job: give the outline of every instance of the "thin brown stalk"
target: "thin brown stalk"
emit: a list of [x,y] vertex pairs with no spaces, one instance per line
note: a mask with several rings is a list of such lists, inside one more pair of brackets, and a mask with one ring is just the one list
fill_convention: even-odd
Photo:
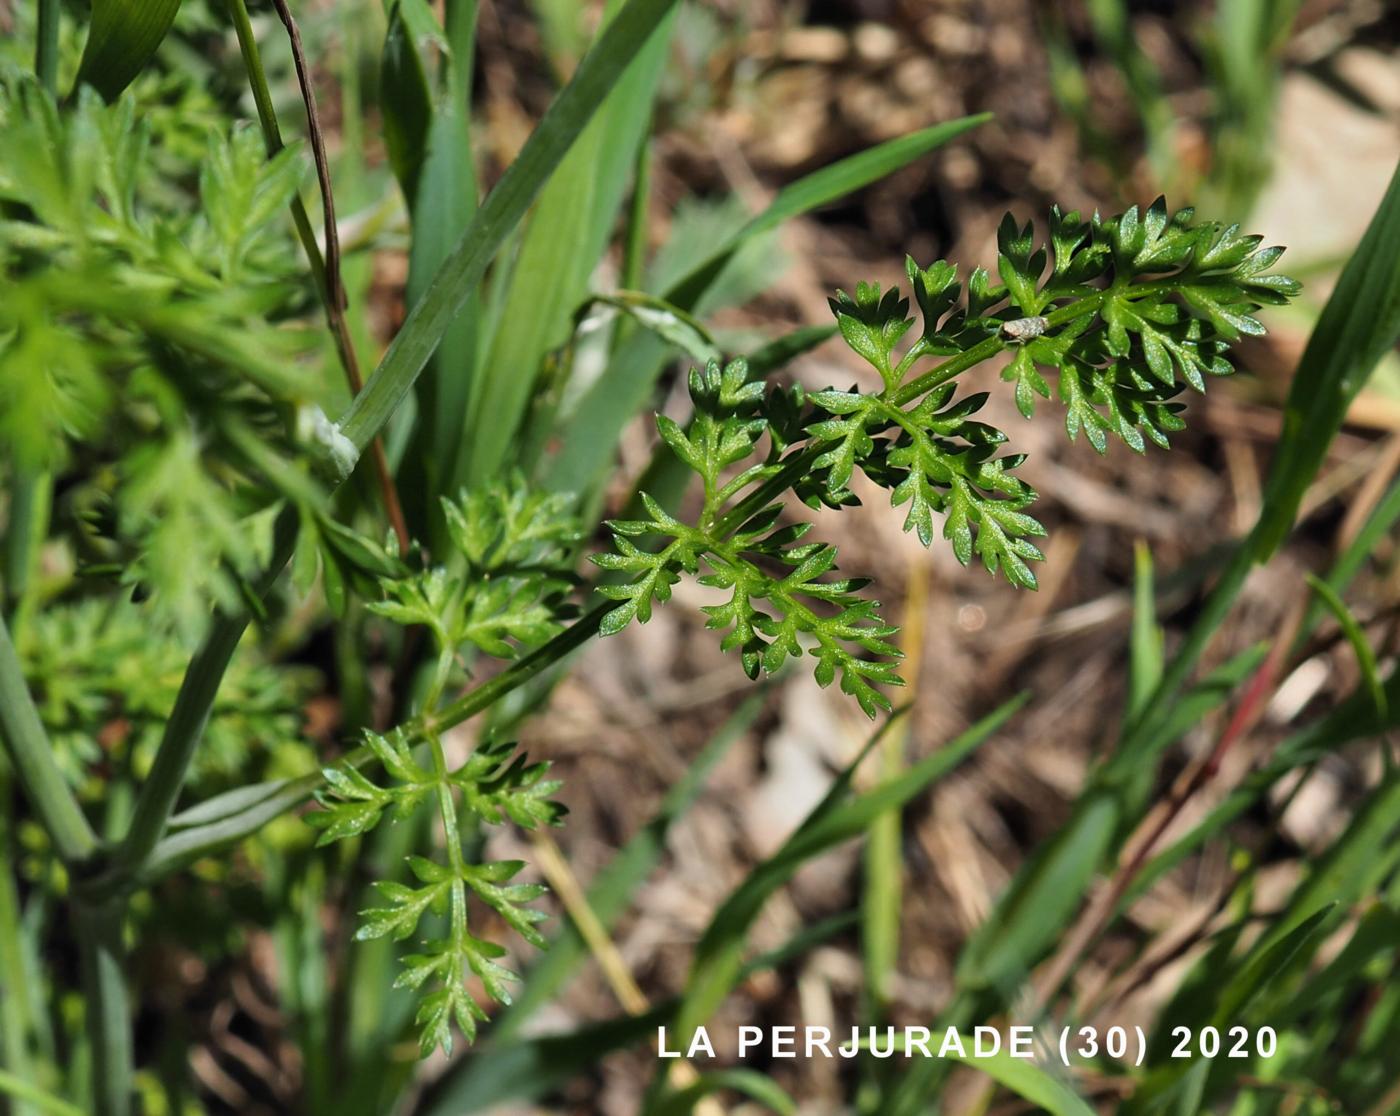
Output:
[[[364,383],[346,318],[348,300],[342,278],[340,248],[328,158],[309,69],[297,24],[284,0],[272,0],[287,31],[308,123],[308,130],[323,208],[325,249],[324,257],[317,243],[301,198],[293,198],[293,219],[322,296],[328,326],[352,395],[359,395]],[[284,146],[257,48],[242,0],[230,0],[230,6],[248,73],[268,153],[275,156]],[[385,510],[403,555],[412,547],[407,525],[381,440],[376,437],[370,448]]]
[[[308,129],[323,209],[325,250],[324,259],[327,293],[330,305],[342,313],[348,302],[341,275],[339,241],[330,171],[310,70],[306,60],[298,26],[285,0],[273,0],[274,6],[288,34],[296,74],[308,121]],[[360,376],[358,367],[346,371],[356,379]],[[352,383],[353,389],[358,393],[360,386]]]

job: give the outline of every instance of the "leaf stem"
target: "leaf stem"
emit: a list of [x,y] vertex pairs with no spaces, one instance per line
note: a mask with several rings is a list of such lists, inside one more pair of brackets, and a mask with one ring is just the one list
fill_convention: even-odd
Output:
[[[247,611],[216,616],[206,640],[189,664],[163,735],[152,769],[143,784],[134,809],[132,823],[115,857],[115,868],[119,874],[135,872],[145,862],[163,834],[182,787],[193,755],[200,741],[225,671],[251,618]],[[259,598],[265,595],[290,558],[297,538],[297,514],[290,506],[281,513],[274,528],[273,560],[255,591]]]
[[[39,1088],[21,1077],[0,1069],[0,1094],[7,1094],[14,1097],[17,1103],[29,1102],[36,1107],[33,1109],[25,1108],[23,1112],[40,1111],[56,1116],[84,1116],[82,1110],[76,1106]],[[21,1109],[17,1107],[13,1110],[19,1116]]]
[[453,940],[458,942],[467,931],[466,886],[466,866],[461,847],[461,837],[447,764],[440,736],[437,732],[428,732],[428,737],[436,780],[437,798],[447,856],[452,875],[451,888],[451,928]]
[[[999,336],[993,335],[902,386],[891,399],[898,406],[903,406],[941,385],[954,376],[981,363],[1007,348],[1009,344]],[[1046,317],[1048,327],[1052,328],[1099,310],[1107,293],[1102,291],[1076,300],[1054,311]],[[1142,293],[1148,293],[1149,284],[1141,284]]]
[[74,908],[78,928],[86,1025],[92,1060],[93,1109],[97,1116],[127,1116],[131,1111],[132,1073],[132,1043],[127,992],[125,982],[122,936],[126,903],[122,897],[91,908],[79,900]]
[[584,644],[598,632],[603,617],[615,607],[615,602],[607,601],[598,605],[539,648],[491,679],[479,685],[448,706],[426,718],[423,727],[425,734],[441,732],[488,708],[501,698],[542,672]]
[[71,867],[88,859],[97,849],[98,841],[55,760],[52,748],[27,685],[5,621],[0,616],[0,733],[27,799],[62,860]]

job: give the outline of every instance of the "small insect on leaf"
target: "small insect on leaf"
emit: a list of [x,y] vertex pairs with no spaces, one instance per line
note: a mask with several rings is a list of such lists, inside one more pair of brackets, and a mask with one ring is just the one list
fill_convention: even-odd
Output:
[[1008,321],[1003,323],[1000,331],[1003,339],[1018,342],[1026,342],[1042,336],[1048,327],[1048,320],[1042,316],[1031,316]]

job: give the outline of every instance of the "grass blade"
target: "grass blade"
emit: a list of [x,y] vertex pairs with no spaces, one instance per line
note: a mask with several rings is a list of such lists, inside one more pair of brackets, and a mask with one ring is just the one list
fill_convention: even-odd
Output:
[[[454,475],[455,484],[483,482],[504,465],[509,447],[518,434],[546,354],[566,341],[572,312],[586,296],[591,275],[608,244],[633,169],[635,153],[649,125],[652,105],[670,43],[668,18],[625,69],[620,66],[612,92],[541,193],[523,237],[481,375],[473,382],[469,406],[465,459]],[[607,14],[615,19],[619,4],[612,0]]]
[[[1032,1061],[1013,1057],[1003,1051],[989,1057],[976,1057],[970,1054],[951,1051],[951,1056],[958,1061],[985,1074],[1010,1091],[1054,1116],[1093,1116],[1093,1110],[1064,1084]],[[962,1035],[960,1039],[964,1052],[975,1048],[972,1036]]]
[[685,1116],[693,1111],[702,1099],[720,1090],[731,1090],[742,1094],[780,1116],[793,1116],[798,1109],[790,1097],[768,1077],[755,1071],[743,1069],[731,1069],[703,1073],[692,1083],[670,1094],[655,1110],[657,1116]]
[[1145,543],[1139,542],[1135,549],[1134,607],[1130,641],[1128,718],[1134,716],[1145,704],[1160,680],[1163,667],[1163,633],[1156,621],[1155,581],[1151,552]]
[[1343,422],[1349,406],[1384,353],[1393,347],[1400,334],[1400,168],[1398,164],[1387,190],[1358,247],[1348,261],[1310,337],[1293,381],[1285,408],[1284,422],[1259,521],[1249,544],[1254,561],[1267,560],[1291,529],[1305,490],[1321,466],[1328,446]]
[[[1333,909],[1329,906],[1318,911],[1283,936],[1252,952],[1250,957],[1213,999],[1215,1009],[1208,1020],[1203,1021],[1223,1032],[1243,1019],[1245,1010],[1269,987],[1280,973],[1287,971],[1296,955],[1315,938]],[[1232,1070],[1227,1059],[1221,1059],[1213,1063],[1209,1060],[1171,1061],[1150,1075],[1121,1110],[1127,1116],[1141,1116],[1170,1110],[1166,1102],[1184,1095],[1192,1098],[1189,1106],[1177,1110],[1194,1112],[1206,1109],[1198,1106],[1209,1091],[1208,1079]],[[1215,1084],[1226,1084],[1217,1078]]]
[[91,84],[108,101],[114,100],[139,73],[154,54],[172,24],[180,6],[180,0],[94,0],[89,34],[80,63],[76,84]]
[[0,1068],[0,1094],[7,1094],[17,1101],[29,1103],[36,1110],[58,1116],[83,1116],[83,1110],[76,1106],[39,1088]]
[[[400,0],[394,9],[383,55],[386,138],[395,138],[395,170],[412,215],[409,275],[405,300],[412,306],[421,298],[452,246],[465,232],[478,205],[469,111],[477,4],[472,0],[459,0],[447,6],[444,31],[424,0]],[[437,495],[449,492],[462,442],[470,385],[475,374],[480,317],[479,300],[474,291],[446,330],[442,343],[415,388],[419,420],[402,470],[413,530],[438,550],[443,528]],[[419,46],[424,35],[439,38],[439,70],[430,84]]]
[[1372,696],[1378,715],[1384,720],[1387,716],[1387,698],[1380,678],[1375,654],[1360,624],[1336,591],[1324,581],[1309,573],[1306,578],[1308,584],[1335,618],[1353,650],[1366,685]]
[[1087,793],[1078,804],[1072,821],[1024,865],[994,911],[974,932],[960,957],[955,973],[959,988],[980,989],[1014,986],[1058,939],[1106,855],[1121,818],[1120,802],[1114,793]]
[[1189,832],[1149,861],[1125,897],[1126,904],[1147,889],[1164,873],[1181,862],[1196,849],[1263,798],[1272,787],[1287,775],[1353,743],[1392,731],[1397,727],[1397,719],[1392,711],[1400,706],[1400,676],[1393,676],[1386,684],[1387,717],[1379,718],[1371,694],[1355,694],[1320,721],[1283,742],[1267,765],[1247,778]]
[[520,152],[472,220],[413,309],[379,365],[340,423],[340,433],[361,453],[408,393],[491,261],[617,81],[617,76],[658,28],[677,0],[630,0],[583,59],[572,80],[554,100]]
[[767,208],[718,245],[664,293],[667,300],[691,310],[737,250],[751,238],[773,229],[788,220],[840,199],[879,180],[964,133],[990,120],[991,114],[983,113],[940,124],[885,142],[812,173],[780,191]]
[[[904,897],[903,817],[897,808],[875,818],[869,829],[864,852],[864,890],[861,904],[862,922],[861,941],[866,980],[865,1009],[871,1022],[884,1020],[897,974],[900,939],[900,917]],[[919,679],[923,662],[924,631],[929,577],[927,565],[916,563],[910,570],[903,613],[903,628],[899,636],[907,677]],[[897,779],[905,770],[909,717],[905,715],[890,727],[881,746],[881,779]]]
[[[1344,552],[1337,558],[1327,576],[1327,584],[1337,594],[1343,593],[1362,566],[1400,517],[1400,481],[1395,481],[1377,505]],[[1295,646],[1296,651],[1315,627],[1325,608],[1320,597],[1312,603],[1301,625]]]

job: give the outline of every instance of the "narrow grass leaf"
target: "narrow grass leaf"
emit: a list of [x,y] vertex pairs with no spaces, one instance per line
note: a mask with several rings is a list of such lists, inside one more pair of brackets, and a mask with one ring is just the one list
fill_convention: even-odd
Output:
[[1080,799],[1070,822],[1018,872],[1012,886],[987,919],[974,931],[958,961],[955,978],[960,989],[1002,988],[1017,983],[1058,939],[1107,853],[1121,817],[1118,797],[1109,791],[1090,792]]
[[[445,30],[424,0],[399,0],[392,12],[381,65],[386,145],[412,217],[406,301],[413,306],[422,296],[453,245],[467,228],[478,205],[469,108],[475,35],[476,3],[449,4]],[[475,370],[480,314],[478,295],[473,291],[448,327],[440,346],[415,386],[418,421],[399,473],[407,518],[412,532],[438,551],[446,541],[438,495],[449,492],[462,442],[468,395]],[[438,61],[431,75],[423,51],[430,43]]]
[[773,229],[788,220],[835,201],[884,178],[918,158],[991,119],[991,114],[983,113],[939,124],[883,143],[817,171],[784,188],[767,208],[715,247],[664,293],[668,300],[687,308],[693,308],[738,249],[751,238]]
[[[1385,539],[1400,516],[1400,480],[1393,483],[1352,540],[1333,564],[1327,575],[1326,584],[1337,594],[1343,593],[1379,544]],[[1320,595],[1310,606],[1295,641],[1296,651],[1315,627],[1326,607]]]
[[[668,52],[670,19],[666,16],[654,36],[614,76],[614,88],[541,193],[525,231],[484,362],[470,392],[465,458],[453,477],[455,484],[483,481],[504,466],[510,445],[517,437],[546,354],[566,340],[571,316],[586,296],[591,276],[611,237],[633,167],[635,153],[651,121],[652,104]],[[607,18],[620,17],[621,4],[613,0],[607,6]]]
[[[1004,1051],[989,1057],[979,1057],[954,1051],[950,1054],[955,1060],[983,1073],[1024,1100],[1039,1107],[1052,1116],[1093,1116],[1093,1110],[1067,1086],[1034,1062],[1021,1058],[1014,1058]],[[975,1045],[972,1036],[962,1035],[961,1041],[964,1051],[972,1051]]]
[[210,824],[231,818],[246,810],[252,809],[277,795],[298,780],[290,779],[279,779],[244,786],[222,793],[175,814],[169,819],[168,830],[172,831]]
[[[1261,801],[1276,784],[1291,773],[1312,764],[1352,743],[1400,728],[1400,719],[1389,711],[1384,719],[1378,716],[1372,696],[1369,692],[1354,694],[1320,721],[1283,741],[1267,765],[1250,775],[1189,832],[1149,861],[1124,899],[1126,905],[1237,818]],[[1387,711],[1400,709],[1400,676],[1393,676],[1385,685]]]
[[56,1116],[84,1116],[82,1109],[42,1089],[3,1069],[0,1069],[0,1093],[14,1098],[16,1102],[27,1103],[39,1111]]
[[1256,957],[1266,952],[1322,909],[1348,910],[1361,901],[1387,876],[1400,858],[1400,844],[1393,840],[1400,823],[1400,773],[1392,772],[1357,809],[1346,829],[1316,864],[1292,895],[1284,912],[1261,938],[1251,954]]
[[1400,164],[1356,251],[1349,259],[1309,339],[1291,387],[1284,414],[1284,423],[1265,494],[1261,516],[1249,546],[1255,561],[1264,561],[1276,550],[1291,528],[1305,491],[1322,464],[1326,452],[1351,403],[1382,356],[1400,338]]
[[1379,902],[1364,912],[1342,951],[1319,971],[1308,976],[1307,995],[1292,998],[1291,1002],[1279,1005],[1277,1015],[1270,1022],[1280,1028],[1296,1024],[1310,1011],[1326,1003],[1331,997],[1348,995],[1358,979],[1365,979],[1364,970],[1378,959],[1393,955],[1396,941],[1400,941],[1400,910]]
[[1163,633],[1156,619],[1155,581],[1151,552],[1146,543],[1139,541],[1135,548],[1135,570],[1132,625],[1130,643],[1128,716],[1132,717],[1143,707],[1160,680],[1163,666]]
[[665,19],[677,0],[630,0],[583,59],[572,80],[553,101],[520,152],[445,259],[378,366],[339,424],[341,433],[361,453],[388,420],[416,380],[497,252],[617,81],[619,75]]
[[731,1069],[701,1073],[693,1082],[670,1094],[652,1110],[655,1116],[685,1116],[693,1111],[704,1098],[721,1091],[732,1091],[742,1094],[779,1116],[792,1116],[798,1111],[795,1102],[771,1079],[756,1071],[744,1069]]
[[[1314,941],[1334,908],[1328,906],[1316,912],[1282,936],[1255,950],[1214,998],[1214,1012],[1204,1023],[1213,1026],[1223,1034],[1246,1017],[1244,1013],[1278,976],[1291,968],[1290,963],[1303,948]],[[1198,1059],[1186,1061],[1173,1060],[1148,1075],[1129,1101],[1120,1110],[1124,1116],[1138,1116],[1165,1111],[1170,1103],[1188,1098],[1186,1107],[1177,1110],[1195,1113],[1212,1088],[1228,1084],[1213,1072],[1217,1066],[1233,1076],[1237,1072],[1226,1059]],[[1189,1026],[1187,1022],[1173,1020],[1174,1025]]]
[[1387,699],[1380,677],[1375,654],[1361,625],[1336,591],[1326,582],[1309,573],[1306,578],[1308,584],[1337,621],[1354,652],[1365,683],[1371,694],[1378,714],[1383,719],[1387,718]]

